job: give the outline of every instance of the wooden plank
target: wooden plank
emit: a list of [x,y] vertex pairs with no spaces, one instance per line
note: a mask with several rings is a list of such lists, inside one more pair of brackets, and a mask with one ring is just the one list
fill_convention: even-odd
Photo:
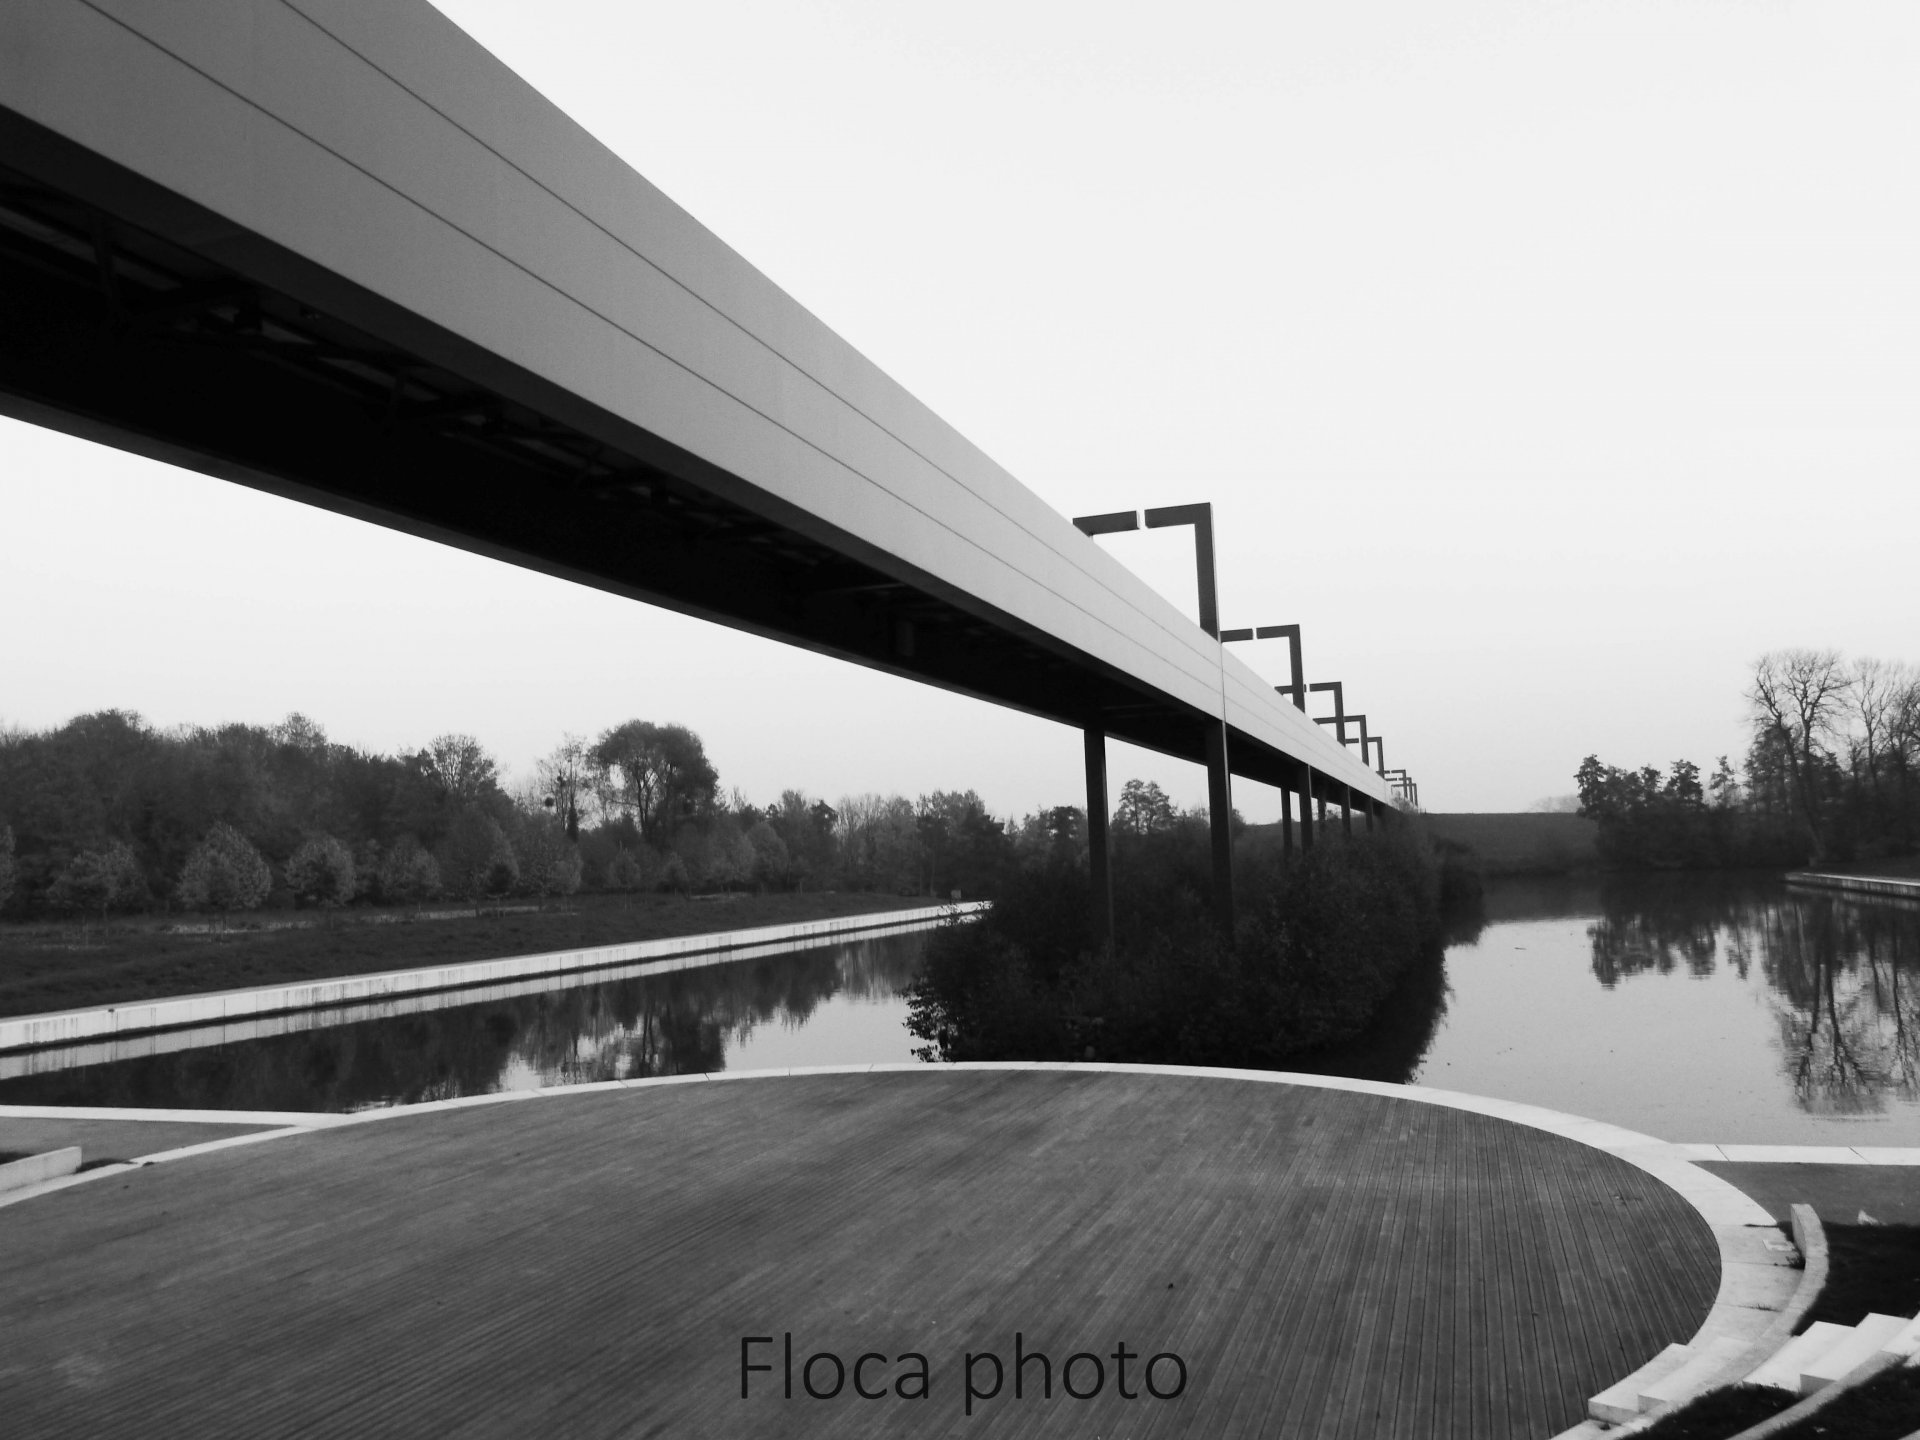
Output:
[[[138,1172],[9,1210],[0,1227],[0,1400],[11,1436],[433,1433],[788,1436],[1172,1434],[1409,1437],[1539,1435],[1578,1420],[1586,1397],[1627,1370],[1613,1357],[1691,1334],[1712,1301],[1719,1273],[1713,1238],[1686,1203],[1633,1166],[1560,1138],[1470,1113],[1372,1095],[1166,1075],[929,1071],[925,1073],[804,1077],[602,1093],[349,1126]],[[929,1401],[782,1398],[779,1368],[739,1399],[739,1337],[771,1334],[774,1365],[786,1331],[805,1355],[925,1352],[934,1372]],[[991,1350],[1009,1364],[1015,1330],[1053,1360],[1054,1398],[999,1396],[964,1415],[962,1356]],[[1118,1398],[1111,1354],[1125,1340],[1133,1388],[1150,1353],[1180,1353],[1191,1378],[1179,1401]],[[1060,1366],[1074,1350],[1103,1358],[1105,1393],[1082,1402],[1061,1393]]]

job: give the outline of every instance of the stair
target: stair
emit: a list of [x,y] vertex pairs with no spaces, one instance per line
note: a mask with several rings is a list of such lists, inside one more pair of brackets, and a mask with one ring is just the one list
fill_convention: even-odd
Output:
[[1744,1383],[1767,1386],[1799,1394],[1801,1374],[1807,1366],[1817,1361],[1852,1332],[1852,1328],[1829,1322],[1817,1322],[1806,1331],[1790,1340],[1771,1357],[1747,1376]]
[[1593,1419],[1612,1424],[1621,1424],[1641,1414],[1641,1395],[1685,1365],[1693,1356],[1692,1348],[1679,1344],[1671,1344],[1638,1370],[1589,1400],[1588,1413]]
[[1831,1384],[1844,1379],[1855,1369],[1873,1359],[1877,1351],[1901,1333],[1909,1323],[1905,1317],[1869,1314],[1817,1360],[1802,1369],[1798,1389],[1801,1396],[1811,1395]]
[[1659,1414],[1692,1397],[1693,1393],[1723,1378],[1725,1369],[1748,1348],[1746,1340],[1730,1337],[1723,1337],[1707,1344],[1703,1349],[1689,1354],[1683,1363],[1664,1377],[1642,1387],[1638,1398],[1640,1413]]

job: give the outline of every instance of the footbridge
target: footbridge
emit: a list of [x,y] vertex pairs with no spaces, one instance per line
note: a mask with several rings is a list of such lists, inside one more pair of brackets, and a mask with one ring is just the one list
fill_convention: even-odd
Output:
[[0,412],[154,458],[1078,727],[1088,735],[1089,815],[1105,820],[1104,739],[1113,737],[1213,766],[1222,796],[1229,772],[1371,817],[1389,802],[1387,782],[1193,623],[422,0],[13,0],[0,9]]

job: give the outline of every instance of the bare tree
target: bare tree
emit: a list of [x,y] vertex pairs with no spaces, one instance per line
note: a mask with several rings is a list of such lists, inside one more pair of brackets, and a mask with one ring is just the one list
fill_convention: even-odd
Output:
[[1869,788],[1877,805],[1880,796],[1879,771],[1881,756],[1898,713],[1901,692],[1910,681],[1906,666],[1863,657],[1854,663],[1847,677],[1845,700],[1847,714],[1860,726],[1865,757],[1865,769]]
[[1787,756],[1812,859],[1817,863],[1824,858],[1818,791],[1816,750],[1836,733],[1846,694],[1848,673],[1838,650],[1793,649],[1770,652],[1757,661],[1748,695],[1757,730],[1779,736]]
[[582,737],[568,734],[548,756],[536,763],[536,776],[543,803],[549,807],[561,822],[569,841],[578,841],[581,817],[592,792],[590,759],[587,744]]

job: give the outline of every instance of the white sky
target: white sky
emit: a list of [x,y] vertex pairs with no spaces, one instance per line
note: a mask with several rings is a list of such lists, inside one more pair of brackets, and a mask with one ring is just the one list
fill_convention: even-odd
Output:
[[[1433,810],[1510,809],[1568,790],[1584,754],[1629,766],[1742,751],[1742,672],[1762,650],[1799,643],[1920,661],[1920,185],[1920,5],[1781,0],[1183,4],[728,0],[438,0],[440,8],[1063,513],[1212,500],[1219,526],[1223,623],[1303,623],[1310,679],[1339,678]],[[763,801],[790,784],[821,793],[975,787],[1000,813],[1081,800],[1077,732],[0,420],[0,722],[42,727],[95,707],[127,706],[162,724],[312,714],[335,738],[387,749],[470,729],[520,775],[558,739],[637,716],[692,725],[730,784]],[[1190,540],[1177,530],[1102,541],[1192,613]],[[1112,778],[1156,777],[1184,804],[1205,801],[1199,768],[1115,746]],[[1235,799],[1255,819],[1278,813],[1276,793],[1242,784]],[[1281,681],[1283,645],[1240,652]]]

